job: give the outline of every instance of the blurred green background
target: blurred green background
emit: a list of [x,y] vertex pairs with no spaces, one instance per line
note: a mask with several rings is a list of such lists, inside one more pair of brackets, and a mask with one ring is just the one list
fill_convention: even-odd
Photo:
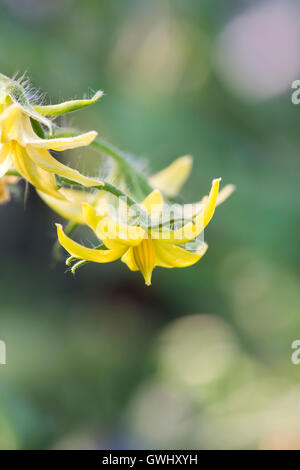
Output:
[[[121,263],[86,266],[73,279],[62,264],[51,266],[51,250],[55,237],[54,222],[60,220],[31,191],[25,206],[22,197],[0,208],[0,245],[1,267],[0,338],[7,343],[7,365],[0,365],[0,449],[119,449],[300,448],[300,366],[291,364],[291,343],[300,337],[299,242],[299,188],[300,108],[291,103],[291,83],[300,77],[300,4],[291,0],[248,1],[190,0],[1,0],[0,5],[0,72],[10,76],[27,71],[34,87],[41,89],[52,102],[78,97],[92,89],[104,89],[105,97],[91,108],[70,116],[67,122],[85,130],[96,129],[104,137],[128,151],[149,160],[149,172],[155,172],[179,156],[189,153],[194,156],[194,171],[183,192],[186,202],[198,200],[208,192],[212,178],[222,176],[224,184],[233,183],[238,187],[233,196],[218,209],[204,236],[210,248],[198,265],[182,270],[155,269],[152,288],[145,287],[141,274],[131,272]],[[93,162],[85,159],[85,151],[71,154],[78,169],[93,171]]]

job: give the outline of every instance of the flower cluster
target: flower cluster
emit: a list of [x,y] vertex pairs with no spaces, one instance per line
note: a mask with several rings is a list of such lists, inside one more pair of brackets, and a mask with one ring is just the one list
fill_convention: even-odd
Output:
[[[234,190],[233,185],[227,185],[219,192],[220,178],[214,179],[209,194],[194,204],[177,204],[178,195],[192,169],[192,158],[188,155],[177,159],[171,165],[152,176],[146,176],[139,166],[137,160],[98,137],[95,131],[81,133],[73,129],[58,128],[53,118],[88,106],[99,100],[103,93],[99,91],[90,99],[74,100],[54,105],[43,105],[35,104],[30,92],[21,80],[14,80],[0,74],[0,204],[10,201],[10,187],[22,179],[34,186],[41,199],[53,210],[68,221],[65,230],[57,223],[58,242],[70,255],[66,261],[73,273],[86,262],[106,263],[120,259],[130,270],[141,272],[147,285],[151,284],[152,272],[156,266],[167,268],[186,267],[195,263],[205,254],[207,247],[203,237],[204,229],[213,216],[216,206],[223,202]],[[88,176],[58,161],[60,151],[89,146],[104,155],[109,165],[108,174],[103,178]],[[71,240],[70,235],[78,225],[85,225],[93,231],[99,242],[93,249]],[[103,173],[103,161],[97,175]]]

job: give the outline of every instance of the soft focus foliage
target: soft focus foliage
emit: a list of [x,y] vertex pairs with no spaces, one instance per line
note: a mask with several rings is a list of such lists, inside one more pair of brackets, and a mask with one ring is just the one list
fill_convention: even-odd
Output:
[[[51,0],[1,0],[0,43],[1,71],[9,76],[27,70],[37,86],[48,91],[54,103],[82,96],[88,85],[106,90],[98,105],[60,120],[84,129],[94,129],[131,152],[149,157],[151,175],[187,152],[195,158],[193,173],[184,190],[185,200],[194,201],[207,190],[207,181],[221,174],[225,183],[234,181],[238,190],[220,210],[208,229],[210,250],[200,263],[184,271],[157,270],[155,284],[149,290],[120,263],[81,269],[75,280],[58,266],[50,267],[56,217],[31,190],[25,207],[16,194],[8,205],[0,205],[1,277],[0,338],[7,344],[7,366],[0,365],[0,448],[300,448],[299,367],[291,364],[291,342],[300,337],[299,248],[299,108],[290,104],[290,82],[300,78],[298,2],[291,0],[236,1],[202,0],[114,0]],[[94,174],[94,155],[85,159],[85,150],[78,150],[72,161],[86,174]]]

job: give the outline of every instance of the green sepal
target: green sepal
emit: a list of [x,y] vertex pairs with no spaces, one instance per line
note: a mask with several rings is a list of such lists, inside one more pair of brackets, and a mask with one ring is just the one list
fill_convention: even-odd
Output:
[[83,108],[91,105],[98,101],[103,95],[103,92],[100,90],[98,90],[91,99],[74,100],[68,101],[58,104],[52,105],[38,106],[34,106],[35,111],[44,116],[56,116],[72,112]]

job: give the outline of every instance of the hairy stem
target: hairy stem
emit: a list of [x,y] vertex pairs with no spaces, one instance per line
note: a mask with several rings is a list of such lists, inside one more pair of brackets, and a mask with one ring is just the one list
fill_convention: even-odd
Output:
[[[152,188],[145,177],[135,168],[130,161],[130,156],[105,140],[99,137],[97,137],[90,145],[97,150],[106,154],[113,158],[117,162],[120,167],[129,177],[133,175],[133,180],[137,183],[142,191],[144,196],[148,195],[152,190]],[[78,135],[81,133],[79,131],[74,129],[65,128],[61,129],[55,131],[55,137],[73,137]]]
[[[149,219],[148,215],[137,202],[133,198],[123,191],[114,185],[105,181],[101,184],[90,187],[92,188],[108,192],[119,198],[122,198],[130,207],[134,207],[136,211],[137,215],[139,215],[141,219],[141,224],[148,226],[148,219]],[[69,185],[83,187],[83,186],[76,182],[72,180],[63,177],[59,177],[60,181],[64,182]],[[22,177],[17,171],[13,170],[9,170],[6,174],[7,175]]]

